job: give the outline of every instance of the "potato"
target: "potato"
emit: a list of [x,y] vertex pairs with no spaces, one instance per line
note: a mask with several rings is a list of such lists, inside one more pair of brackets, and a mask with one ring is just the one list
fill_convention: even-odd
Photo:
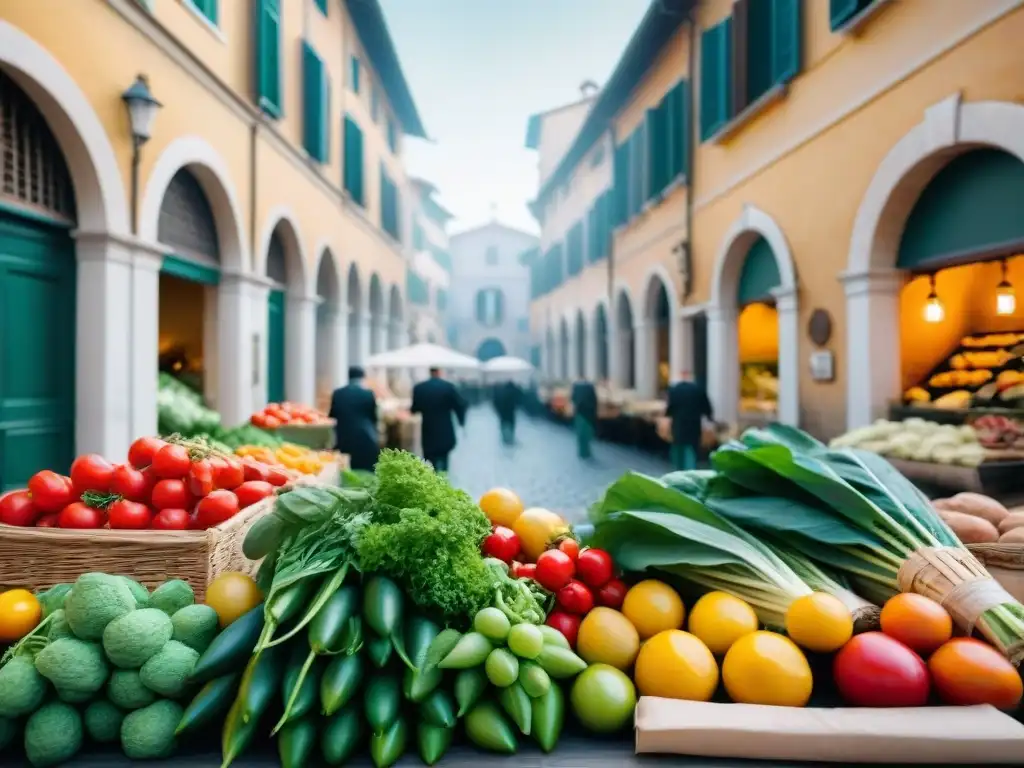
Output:
[[949,505],[949,498],[941,498],[937,499],[931,500],[931,504],[934,509],[939,510],[953,510]]
[[994,543],[999,539],[999,532],[992,523],[982,518],[958,512],[948,511],[940,511],[939,515],[953,531],[962,543],[967,544]]
[[990,497],[975,493],[965,492],[956,495],[946,501],[943,506],[944,509],[969,515],[984,519],[996,527],[1007,516],[1008,512],[1004,506]]
[[999,541],[1000,544],[1013,544],[1024,545],[1024,527],[1018,527],[1010,530],[1000,536]]
[[1024,511],[1019,511],[1008,514],[998,525],[999,532],[1002,534],[1019,527],[1024,526]]

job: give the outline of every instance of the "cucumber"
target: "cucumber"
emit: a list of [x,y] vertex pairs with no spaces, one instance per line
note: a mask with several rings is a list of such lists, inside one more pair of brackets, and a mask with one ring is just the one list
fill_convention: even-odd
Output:
[[248,560],[258,561],[265,557],[280,546],[286,535],[290,526],[288,522],[276,513],[272,512],[257,519],[246,533],[242,546],[242,552]]
[[362,682],[364,674],[364,660],[359,656],[342,656],[333,657],[325,669],[320,680],[320,694],[321,710],[324,715],[329,717],[346,706],[353,697]]
[[382,732],[372,734],[370,740],[370,755],[375,768],[388,768],[399,760],[405,751],[408,733],[405,721],[400,718],[396,718],[389,728]]
[[282,703],[285,708],[280,725],[287,721],[300,719],[315,709],[318,696],[320,670],[312,651],[306,652],[304,646],[300,644],[293,649],[284,673],[281,691],[282,695]]
[[175,732],[176,736],[203,730],[231,707],[237,693],[240,673],[231,673],[212,680],[205,684],[193,698],[184,712]]
[[336,590],[318,612],[310,623],[308,632],[309,646],[312,651],[318,654],[336,653],[345,650],[342,643],[349,620],[358,611],[359,593],[356,587],[349,585]]
[[222,768],[226,768],[247,749],[258,729],[258,719],[252,719],[247,722],[243,721],[241,700],[237,699],[231,707],[226,717],[222,731]]
[[313,753],[314,748],[317,743],[317,726],[314,717],[308,717],[290,721],[283,727],[277,737],[278,750],[282,768],[306,768]]
[[260,604],[236,620],[217,635],[206,650],[197,661],[190,676],[191,683],[205,683],[228,674],[240,671],[244,668],[251,657],[264,626],[264,607]]
[[326,763],[331,766],[339,766],[348,762],[362,744],[363,726],[362,716],[357,706],[352,706],[341,710],[326,720],[321,729],[320,745],[322,754]]
[[363,616],[369,625],[379,637],[390,638],[393,632],[398,628],[402,618],[404,600],[402,591],[394,582],[384,576],[374,575],[365,584],[363,594]]
[[419,711],[421,719],[424,723],[438,727],[447,728],[452,728],[456,724],[455,703],[451,694],[445,690],[439,689],[434,691],[420,704]]
[[241,717],[244,723],[257,720],[264,714],[275,694],[279,692],[284,665],[280,648],[273,648],[253,656],[242,678],[238,695],[242,703]]
[[380,734],[390,727],[398,717],[401,701],[401,687],[397,678],[387,675],[380,675],[371,679],[364,693],[364,711],[368,722],[374,734]]
[[394,646],[389,637],[381,637],[372,632],[365,643],[368,657],[375,668],[381,669],[386,666],[391,657]]
[[427,671],[405,669],[403,684],[403,692],[407,700],[416,703],[422,702],[429,694],[439,686],[443,679],[443,672],[435,667]]

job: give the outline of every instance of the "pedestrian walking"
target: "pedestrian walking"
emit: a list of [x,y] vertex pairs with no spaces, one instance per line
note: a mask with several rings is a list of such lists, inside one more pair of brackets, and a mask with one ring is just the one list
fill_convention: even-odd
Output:
[[523,399],[523,392],[517,384],[510,380],[499,384],[494,387],[493,398],[494,407],[499,419],[502,442],[506,445],[513,445],[515,441],[515,432],[517,411],[521,407]]
[[665,414],[671,418],[672,430],[671,461],[675,470],[695,470],[701,441],[703,419],[713,419],[712,408],[705,389],[694,381],[691,373],[685,370],[678,381],[669,388]]
[[332,394],[329,416],[335,420],[335,449],[350,456],[350,467],[355,470],[373,471],[380,451],[376,397],[372,391],[364,385],[365,373],[360,366],[349,367],[349,384],[335,390]]
[[453,418],[458,421],[459,425],[464,426],[467,407],[466,401],[452,383],[442,378],[440,370],[432,367],[429,379],[418,383],[413,387],[411,412],[421,415],[422,444],[424,457],[437,471],[448,472],[449,454],[455,448],[456,440]]
[[597,419],[598,402],[596,390],[594,384],[582,378],[573,384],[571,392],[571,401],[573,406],[574,416],[573,422],[577,443],[577,452],[580,459],[588,459],[592,457],[591,444],[594,437]]

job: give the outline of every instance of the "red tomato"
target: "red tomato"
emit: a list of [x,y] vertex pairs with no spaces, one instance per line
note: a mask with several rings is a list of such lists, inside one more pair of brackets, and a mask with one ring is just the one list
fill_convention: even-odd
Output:
[[613,564],[611,556],[605,551],[598,549],[588,548],[579,553],[576,566],[579,577],[584,583],[593,588],[599,588],[609,581],[613,575]]
[[557,592],[556,599],[558,604],[567,612],[579,615],[586,615],[594,606],[594,597],[590,589],[580,581],[572,579],[569,583]]
[[36,527],[45,528],[55,528],[59,527],[59,513],[52,513],[50,514],[44,515],[38,519],[35,525]]
[[251,457],[244,457],[242,461],[245,482],[256,481],[265,481],[269,482],[269,474],[267,465]]
[[1019,706],[1024,690],[1019,672],[1004,655],[988,644],[974,638],[958,637],[948,641],[936,650],[928,660],[927,665],[939,697],[946,704],[961,706],[968,705],[989,704],[1003,710],[1014,711]]
[[144,472],[129,464],[123,464],[115,467],[111,480],[110,491],[134,502],[142,502],[147,500],[151,491],[151,485]]
[[196,508],[196,521],[201,527],[206,528],[218,525],[233,517],[239,510],[239,498],[232,490],[217,490],[200,500]]
[[925,705],[929,696],[930,680],[927,666],[920,656],[900,642],[880,632],[867,632],[853,637],[836,655],[833,664],[833,674],[838,690],[845,701],[854,706],[877,707],[917,707]]
[[49,470],[42,470],[31,477],[28,482],[28,489],[32,497],[32,502],[36,509],[44,513],[53,513],[58,512],[77,498],[71,479]]
[[168,444],[156,452],[153,458],[152,466],[155,473],[159,478],[174,479],[182,479],[187,475],[191,467],[191,461],[187,449],[180,445]]
[[139,470],[152,465],[156,453],[167,444],[157,437],[141,437],[134,441],[130,447],[128,453],[128,463]]
[[544,587],[550,591],[556,592],[569,583],[575,573],[574,563],[570,557],[558,549],[544,551],[538,558],[535,579]]
[[281,426],[282,422],[281,420],[274,416],[269,415],[265,415],[263,418],[262,428],[269,429],[275,429]]
[[82,502],[75,502],[68,505],[59,513],[58,524],[60,528],[77,529],[94,529],[101,528],[106,522],[104,511],[89,506]]
[[188,485],[190,493],[195,497],[200,498],[205,496],[214,490],[214,477],[213,468],[209,460],[205,459],[200,459],[192,462],[187,478]]
[[530,579],[536,579],[537,565],[533,563],[521,564],[517,571],[516,578],[523,579],[529,578]]
[[274,494],[275,490],[273,485],[265,481],[256,480],[244,482],[234,490],[238,499],[239,507],[245,508],[260,501],[265,498]]
[[97,454],[89,454],[77,457],[71,465],[70,475],[77,496],[89,491],[100,493],[108,493],[114,468],[112,464]]
[[290,480],[288,474],[278,467],[267,466],[267,481],[276,487],[280,487],[286,485]]
[[513,530],[504,526],[495,526],[492,533],[485,538],[481,546],[484,556],[496,558],[506,563],[510,563],[520,552],[520,542]]
[[545,623],[562,633],[573,649],[575,649],[577,637],[581,621],[581,617],[557,609],[549,614]]
[[232,490],[240,485],[245,481],[244,468],[240,460],[233,457],[214,457],[209,460],[213,471],[214,488]]
[[185,530],[189,528],[190,518],[189,514],[185,509],[175,508],[161,509],[152,520],[152,528],[158,530]]
[[252,415],[250,420],[253,425],[260,428],[264,428],[267,426],[266,421],[266,415],[261,412]]
[[152,511],[144,504],[128,500],[121,500],[115,502],[108,507],[107,512],[110,529],[145,529],[149,527],[153,516]]
[[613,578],[601,587],[595,593],[595,598],[598,605],[604,606],[618,610],[622,606],[628,588],[625,583],[618,579]]
[[562,540],[558,545],[558,549],[568,555],[574,561],[578,558],[580,551],[580,547],[579,542],[572,538],[568,538]]
[[8,492],[0,496],[0,523],[8,525],[25,527],[35,524],[40,515],[40,511],[35,506],[29,490],[22,489]]
[[160,481],[154,486],[151,496],[152,507],[157,510],[172,508],[189,508],[193,500],[184,481],[179,479],[165,479]]

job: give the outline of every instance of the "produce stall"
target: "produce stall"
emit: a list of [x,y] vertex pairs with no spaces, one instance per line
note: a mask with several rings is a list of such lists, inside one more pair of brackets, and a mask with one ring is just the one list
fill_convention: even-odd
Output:
[[[1024,726],[1017,719],[1024,686],[1016,666],[1024,655],[1024,606],[992,577],[953,530],[968,530],[949,510],[938,511],[879,455],[851,448],[830,449],[802,432],[774,426],[749,431],[714,453],[712,471],[675,472],[660,479],[629,472],[594,500],[587,523],[571,526],[555,513],[525,503],[511,490],[494,489],[475,501],[408,452],[384,451],[374,474],[349,487],[301,486],[285,491],[244,537],[243,554],[260,565],[254,577],[223,573],[200,600],[173,578],[149,590],[128,575],[91,571],[36,594],[18,589],[0,594],[0,641],[11,644],[0,662],[0,757],[5,765],[87,765],[98,745],[106,745],[107,767],[156,758],[187,766],[198,748],[197,764],[359,765],[486,763],[485,753],[520,756],[539,750],[564,765],[634,764],[614,743],[631,743],[638,752],[768,760],[860,760],[973,765],[1016,761],[1024,751]],[[1012,517],[1008,511],[977,503],[959,507],[977,520]]]

